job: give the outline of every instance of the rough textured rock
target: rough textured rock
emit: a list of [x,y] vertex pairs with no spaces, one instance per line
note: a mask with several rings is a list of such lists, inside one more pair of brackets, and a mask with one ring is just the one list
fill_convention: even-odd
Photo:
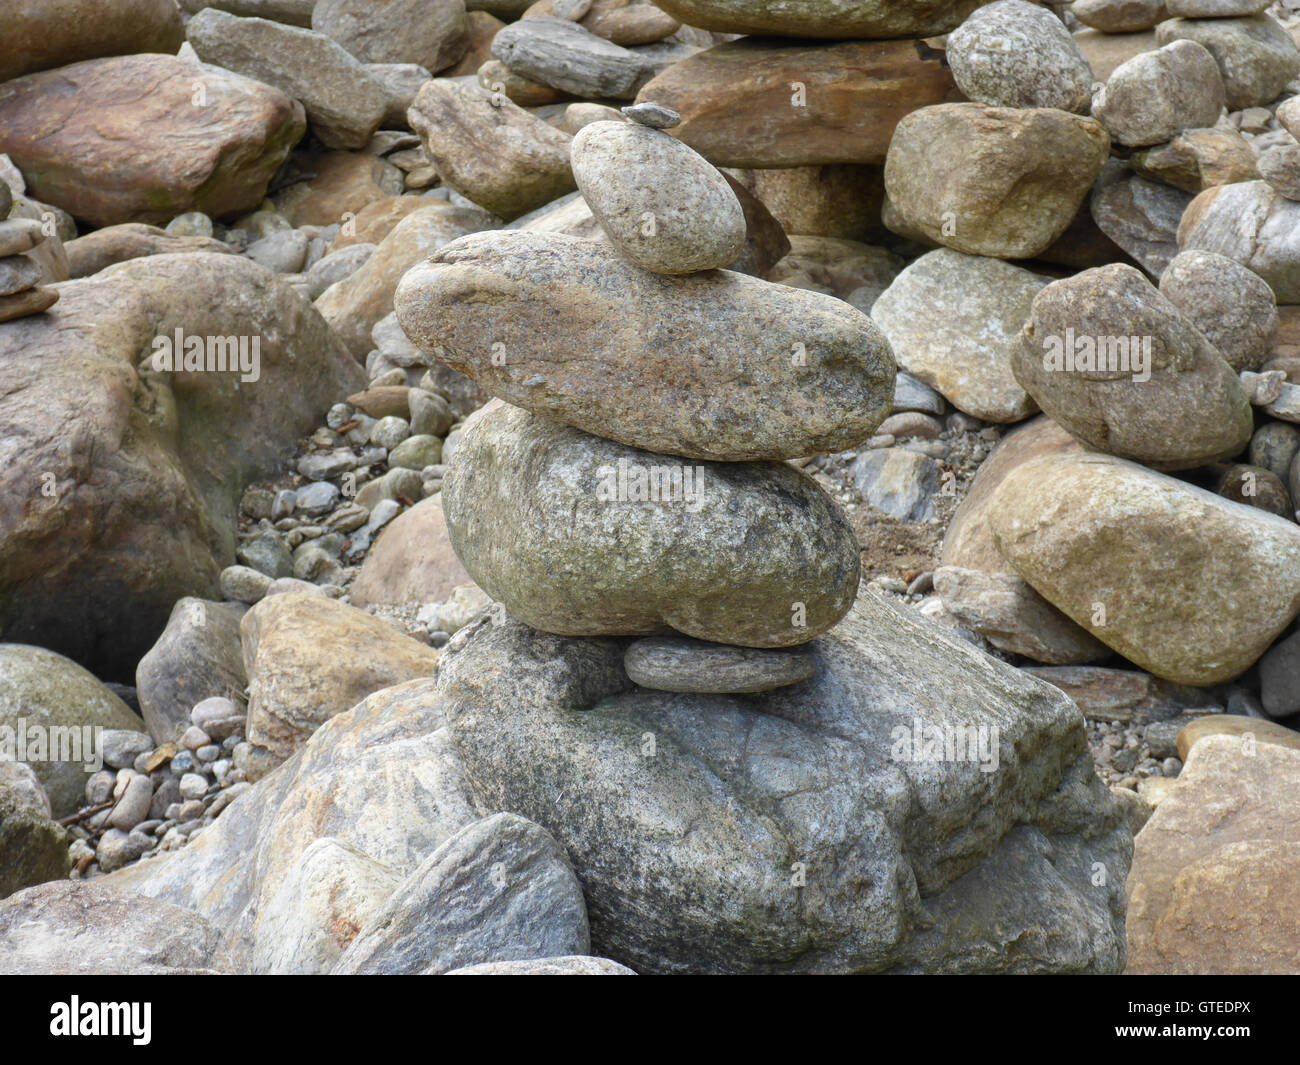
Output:
[[99,57],[153,52],[174,54],[182,44],[184,33],[180,14],[173,0],[116,0],[112,4],[96,0],[10,0],[4,10],[5,54],[0,61],[0,83],[31,73]]
[[870,310],[873,319],[885,335],[898,365],[943,394],[954,405],[971,415],[994,422],[1015,422],[1036,412],[1037,407],[1012,374],[1012,355],[1036,294],[1048,283],[1047,279],[1007,263],[941,248],[920,257],[903,270]]
[[1281,717],[1300,711],[1300,683],[1296,682],[1300,674],[1300,640],[1295,633],[1291,633],[1275,643],[1260,659],[1261,701],[1265,712],[1274,717]]
[[[635,0],[595,0],[581,17],[574,20],[593,33],[616,44],[630,46],[653,43],[673,34],[681,27],[681,23],[652,3]],[[553,0],[539,0],[527,9],[524,17],[561,14]],[[573,12],[564,16],[572,19]]]
[[654,74],[655,68],[647,57],[597,36],[576,22],[552,16],[540,16],[521,20],[502,29],[493,38],[491,53],[516,74],[581,98],[634,100],[638,91]]
[[1115,70],[1092,102],[1092,115],[1106,127],[1113,140],[1124,146],[1149,146],[1169,141],[1181,130],[1214,126],[1222,111],[1225,99],[1223,81],[1213,57],[1204,47],[1191,40],[1176,40],[1154,52],[1142,54],[1126,62]]
[[[711,463],[688,466],[570,429],[494,400],[469,420],[448,465],[442,496],[452,544],[473,579],[514,616],[541,630],[579,635],[663,633],[667,627],[700,639],[758,647],[780,647],[806,642],[835,623],[850,606],[859,580],[858,546],[844,515],[813,482],[787,465]],[[643,495],[651,472],[657,472],[662,490]]]
[[433,852],[400,886],[364,927],[333,969],[334,974],[436,975],[469,965],[588,953],[589,933],[582,891],[563,851],[548,832],[518,815],[501,813],[464,827]]
[[938,52],[917,41],[850,41],[821,46],[799,41],[749,38],[725,43],[683,59],[655,77],[640,92],[637,99],[662,104],[679,113],[682,121],[671,132],[719,167],[786,167],[834,163],[883,163],[895,127],[908,111],[958,97],[952,76]]
[[785,168],[777,170],[748,170],[739,172],[740,178],[764,204],[789,235],[817,236],[868,243],[878,242],[891,236],[880,219],[884,195],[883,166],[844,164]]
[[1108,163],[1092,192],[1089,207],[1098,227],[1117,245],[1130,255],[1153,277],[1158,278],[1178,251],[1177,235],[1179,222],[1193,197],[1177,188],[1139,177],[1115,159]]
[[1274,146],[1261,153],[1258,162],[1259,176],[1269,183],[1278,193],[1293,201],[1300,200],[1300,146],[1289,144]]
[[1030,258],[1043,251],[1065,232],[1106,160],[1110,143],[1102,126],[1093,120],[1054,109],[1012,109],[968,103],[931,106],[914,111],[898,123],[885,164],[885,185],[891,206],[926,239],[971,254],[1003,258]]
[[0,84],[0,151],[9,155],[25,176],[31,195],[97,227],[132,221],[163,224],[181,213],[197,209],[215,218],[253,209],[261,201],[269,181],[306,130],[302,107],[278,90],[243,77],[175,56],[136,55],[87,61]]
[[1135,152],[1129,163],[1139,175],[1194,194],[1213,186],[1253,180],[1258,177],[1255,153],[1244,137],[1235,130],[1213,129],[1193,129],[1177,134],[1169,143]]
[[379,323],[393,312],[395,290],[407,271],[453,240],[486,227],[491,223],[491,217],[476,209],[459,207],[437,201],[429,201],[429,205],[405,216],[379,244],[374,252],[358,270],[330,287],[316,300],[316,307],[334,331],[358,359],[363,359],[373,349],[372,332]]
[[62,881],[29,888],[0,902],[0,955],[6,975],[153,975],[157,976],[214,971],[213,958],[218,938],[217,930],[200,916],[184,908],[148,899],[124,897],[101,883],[82,883]]
[[1108,34],[1124,34],[1150,29],[1166,17],[1166,6],[1164,0],[1074,0],[1069,10],[1084,25]]
[[[641,971],[1115,971],[1123,965],[1121,889],[1130,843],[1113,801],[1094,777],[1078,712],[1063,696],[869,594],[839,627],[810,646],[821,663],[817,680],[755,696],[696,696],[628,690],[622,663],[624,640],[578,641],[542,635],[496,614],[478,623],[444,664],[442,687],[457,748],[480,802],[539,820],[568,852],[585,893],[594,949]],[[996,727],[1002,769],[983,774],[977,762],[907,760],[900,736],[919,726]],[[1089,879],[1093,861],[1104,863],[1107,883],[1096,888]],[[671,885],[671,906],[653,903]],[[972,928],[970,912],[987,915]]]
[[427,603],[445,600],[456,587],[468,583],[471,579],[451,548],[440,494],[417,503],[386,525],[368,553],[350,591],[353,605],[363,608],[376,603]]
[[[0,326],[0,349],[6,369],[6,390],[0,408],[0,497],[15,503],[0,509],[0,627],[5,639],[40,644],[80,660],[105,678],[131,681],[138,661],[159,636],[175,602],[186,595],[216,598],[219,570],[234,562],[237,502],[244,485],[281,470],[300,438],[312,430],[330,404],[362,384],[364,375],[310,304],[268,271],[238,256],[200,254],[151,256],[111,267],[92,278],[60,285],[61,300],[45,315]],[[208,338],[203,365],[236,364],[240,337],[246,339],[240,370],[167,369],[156,339],[173,339],[178,328],[186,338]]]
[[172,740],[189,728],[191,709],[203,700],[214,696],[227,697],[242,707],[247,680],[240,645],[239,626],[244,610],[243,604],[221,603],[188,597],[178,600],[158,641],[140,661],[136,669],[135,682],[142,716],[151,736],[159,745]]
[[1212,251],[1235,260],[1259,275],[1272,289],[1279,304],[1300,303],[1300,203],[1284,198],[1265,181],[1250,181],[1206,189],[1187,206],[1177,231],[1178,249]]
[[1300,71],[1300,50],[1288,32],[1269,15],[1259,14],[1247,17],[1203,19],[1174,18],[1161,23],[1156,30],[1157,44],[1164,46],[1176,40],[1190,40],[1202,45],[1211,53],[1219,67],[1223,79],[1228,109],[1235,110],[1271,103]]
[[[72,864],[68,848],[73,839],[64,829],[50,819],[48,807],[43,810],[34,809],[0,779],[0,900],[30,886],[66,878]],[[21,763],[3,763],[6,770],[12,765],[25,766]],[[0,969],[8,971],[7,965],[0,960]]]
[[746,219],[739,200],[723,175],[687,146],[660,131],[634,123],[608,121],[588,124],[575,137],[571,146],[571,164],[578,187],[600,225],[626,259],[640,268],[664,274],[683,274],[729,266],[741,254],[746,236]]
[[296,182],[276,193],[273,200],[276,210],[293,226],[313,225],[322,227],[337,224],[343,229],[354,229],[357,218],[366,207],[395,198],[402,188],[402,172],[384,160],[362,153],[342,151],[332,151],[318,154],[298,154],[294,160],[304,168],[304,180]]
[[848,240],[805,235],[788,238],[789,253],[772,266],[765,275],[766,279],[784,285],[832,295],[869,314],[880,297],[893,283],[906,264],[904,260],[883,248]]
[[[319,595],[295,593],[267,597],[247,612],[240,624],[245,669],[249,680],[248,742],[267,750],[280,762],[299,748],[314,731],[331,718],[346,711],[375,691],[434,673],[440,654],[363,611]],[[346,657],[338,654],[341,647],[349,648]]]
[[569,136],[506,100],[477,88],[445,79],[434,79],[421,89],[409,111],[411,124],[445,183],[465,196],[509,221],[576,188],[569,165]]
[[[92,734],[86,731],[95,727],[139,731],[142,721],[94,676],[71,661],[44,648],[12,643],[0,644],[0,758],[29,763],[49,795],[53,816],[63,818],[83,806],[86,778],[100,766],[94,764],[98,750]],[[19,751],[19,727],[28,729],[23,753]]]
[[260,974],[317,975],[327,973],[399,886],[400,878],[388,867],[332,837],[324,837],[307,846],[260,917],[258,942],[249,967],[251,972]]
[[629,676],[639,686],[660,691],[704,693],[749,693],[766,691],[807,680],[816,673],[817,660],[805,652],[751,649],[714,644],[677,637],[651,637],[634,641],[628,649],[623,662]]
[[1300,812],[1295,804],[1300,784],[1300,752],[1262,742],[1248,752],[1239,739],[1223,736],[1203,739],[1191,753],[1172,790],[1155,811],[1138,838],[1129,880],[1129,972],[1136,974],[1273,974],[1300,971],[1300,930],[1294,911],[1294,885],[1300,872]]
[[846,448],[867,438],[888,412],[893,389],[893,367],[885,340],[866,316],[832,297],[799,293],[739,274],[716,270],[692,277],[667,277],[636,270],[605,245],[576,238],[519,231],[467,237],[408,271],[395,298],[403,329],[418,344],[506,401],[626,445],[670,454],[721,461],[791,457]]
[[665,0],[661,3],[655,4],[689,26],[728,33],[839,39],[860,38],[924,37],[942,33],[957,27],[969,13],[980,5],[981,0],[872,0],[847,4],[833,0],[791,0],[777,5],[761,0]]
[[1117,264],[1090,270],[1048,285],[1033,299],[1032,314],[1022,333],[1023,344],[1011,355],[1016,379],[1050,416],[1089,447],[1163,469],[1189,469],[1209,461],[1235,456],[1245,448],[1253,431],[1253,412],[1235,371],[1182,313],[1133,267]]
[[466,967],[450,971],[447,975],[637,975],[635,971],[608,959],[583,956],[564,957],[505,962],[494,962]]
[[[1207,685],[1234,678],[1254,663],[1300,610],[1300,529],[1292,522],[1234,502],[1124,460],[1094,453],[1036,458],[1013,469],[1000,484],[990,505],[992,530],[999,550],[1036,591],[1103,642],[1154,675],[1183,684]],[[1241,574],[1268,572],[1270,579],[1253,586],[1249,598],[1241,595]]]
[[1234,370],[1256,370],[1268,357],[1279,329],[1276,300],[1271,289],[1257,274],[1231,259],[1213,252],[1191,250],[1176,256],[1160,278],[1159,289],[1216,348]]
[[363,149],[386,115],[387,101],[383,84],[338,44],[322,34],[261,19],[244,19],[210,8],[197,14],[187,25],[187,38],[202,61],[272,86],[302,103],[309,123],[323,144],[334,149]]
[[958,87],[972,101],[1001,107],[1024,108],[1057,108],[1068,111],[1086,113],[1090,104],[1093,73],[1066,26],[1051,10],[1020,0],[998,0],[978,8],[947,38],[945,53]]
[[1013,573],[987,572],[946,566],[934,571],[934,586],[945,607],[962,624],[983,636],[996,648],[1051,665],[1085,664],[1103,660],[1111,655],[1109,648],[1061,613],[1037,593],[1024,579]]
[[223,241],[201,236],[171,236],[158,227],[136,223],[126,223],[100,229],[71,241],[65,246],[70,278],[89,277],[116,263],[151,255],[202,252],[217,254],[233,254],[233,249]]
[[366,63],[417,63],[434,74],[455,63],[468,45],[468,23],[464,0],[317,0],[312,10],[311,27],[338,42],[354,56]]

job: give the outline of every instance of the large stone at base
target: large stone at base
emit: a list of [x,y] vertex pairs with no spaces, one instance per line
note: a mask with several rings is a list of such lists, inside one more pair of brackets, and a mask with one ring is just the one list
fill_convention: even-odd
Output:
[[[131,681],[138,661],[158,638],[176,601],[187,595],[216,598],[219,570],[233,562],[239,493],[251,481],[282,471],[298,440],[312,430],[331,403],[361,387],[365,375],[309,303],[271,272],[240,256],[200,254],[154,256],[118,264],[88,279],[57,285],[61,298],[45,315],[0,324],[0,358],[6,370],[0,402],[0,630],[5,640],[39,644],[75,658],[107,679]],[[205,357],[237,362],[239,337],[249,364],[257,341],[256,381],[236,370],[155,370],[152,357],[158,337],[174,340],[176,331],[205,341]]]
[[[550,421],[495,400],[470,418],[448,465],[442,495],[452,545],[474,581],[518,618],[544,631],[578,635],[651,635],[671,629],[700,639],[760,648],[803,644],[836,623],[851,605],[860,577],[859,547],[846,517],[816,483],[785,463],[692,463],[620,445]],[[637,487],[649,489],[652,474],[659,485],[652,498]]]
[[[1095,777],[1080,715],[1068,699],[909,613],[867,594],[838,628],[809,646],[821,662],[818,676],[799,686],[747,697],[631,692],[621,662],[626,640],[574,640],[543,635],[494,612],[455,638],[440,679],[456,748],[480,803],[520,814],[545,826],[568,852],[586,895],[594,950],[643,972],[1117,972],[1124,961],[1122,887],[1132,843],[1118,806]],[[908,744],[913,728],[984,728],[999,766],[984,773],[977,761],[926,761],[924,748]]]
[[1137,837],[1129,883],[1129,974],[1300,974],[1300,914],[1296,907],[1296,885],[1300,877],[1300,752],[1261,741],[1247,747],[1239,737],[1210,736],[1195,744],[1176,783]]

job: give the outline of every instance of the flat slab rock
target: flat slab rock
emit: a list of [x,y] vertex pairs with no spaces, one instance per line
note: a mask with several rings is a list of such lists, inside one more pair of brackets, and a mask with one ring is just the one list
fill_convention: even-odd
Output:
[[498,31],[492,42],[491,53],[513,72],[540,83],[585,99],[634,99],[639,88],[653,76],[655,69],[649,58],[599,37],[575,22],[553,16],[538,16],[521,20]]
[[624,661],[629,677],[639,686],[661,691],[705,693],[746,693],[761,692],[807,680],[816,672],[817,660],[807,653],[736,647],[674,637],[654,637],[636,641],[628,649]]

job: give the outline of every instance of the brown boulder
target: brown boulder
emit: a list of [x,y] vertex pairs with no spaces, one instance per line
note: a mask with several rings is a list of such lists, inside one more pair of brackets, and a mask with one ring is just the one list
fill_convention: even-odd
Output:
[[351,589],[351,603],[362,608],[375,604],[429,603],[445,600],[457,586],[469,583],[471,579],[452,548],[442,507],[441,495],[437,494],[416,504],[386,526],[369,552]]
[[183,22],[173,0],[7,0],[2,11],[5,45],[0,61],[0,83],[27,74],[94,58],[143,53],[176,53],[184,40]]
[[103,228],[69,242],[65,246],[68,258],[70,277],[75,278],[89,277],[113,264],[152,255],[192,252],[208,252],[218,254],[233,254],[233,250],[222,241],[207,237],[178,237],[169,235],[161,228],[139,223],[125,223]]

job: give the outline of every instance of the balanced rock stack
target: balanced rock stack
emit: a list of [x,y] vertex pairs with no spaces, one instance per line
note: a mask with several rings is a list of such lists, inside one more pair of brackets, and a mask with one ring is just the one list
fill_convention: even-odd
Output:
[[32,218],[8,217],[15,203],[6,182],[0,181],[0,321],[5,321],[45,311],[58,300],[58,291],[41,286],[41,282],[47,279],[47,274],[40,261],[28,254],[46,242],[47,235],[41,222]]
[[632,652],[642,684],[674,690],[749,691],[804,678],[808,672],[777,649],[806,643],[838,622],[853,604],[859,580],[858,544],[845,516],[810,478],[781,460],[850,447],[868,438],[891,408],[894,369],[887,343],[866,315],[827,295],[794,290],[721,269],[736,260],[746,240],[745,213],[727,180],[694,151],[662,130],[677,119],[668,109],[645,103],[625,109],[635,121],[599,121],[584,127],[572,141],[572,173],[608,241],[520,231],[483,233],[458,239],[404,275],[395,299],[400,323],[415,342],[499,398],[468,421],[446,471],[442,499],[452,543],[471,576],[514,617],[542,631],[572,635],[648,635],[672,632],[738,649],[680,647],[677,664],[667,662],[667,644]]

